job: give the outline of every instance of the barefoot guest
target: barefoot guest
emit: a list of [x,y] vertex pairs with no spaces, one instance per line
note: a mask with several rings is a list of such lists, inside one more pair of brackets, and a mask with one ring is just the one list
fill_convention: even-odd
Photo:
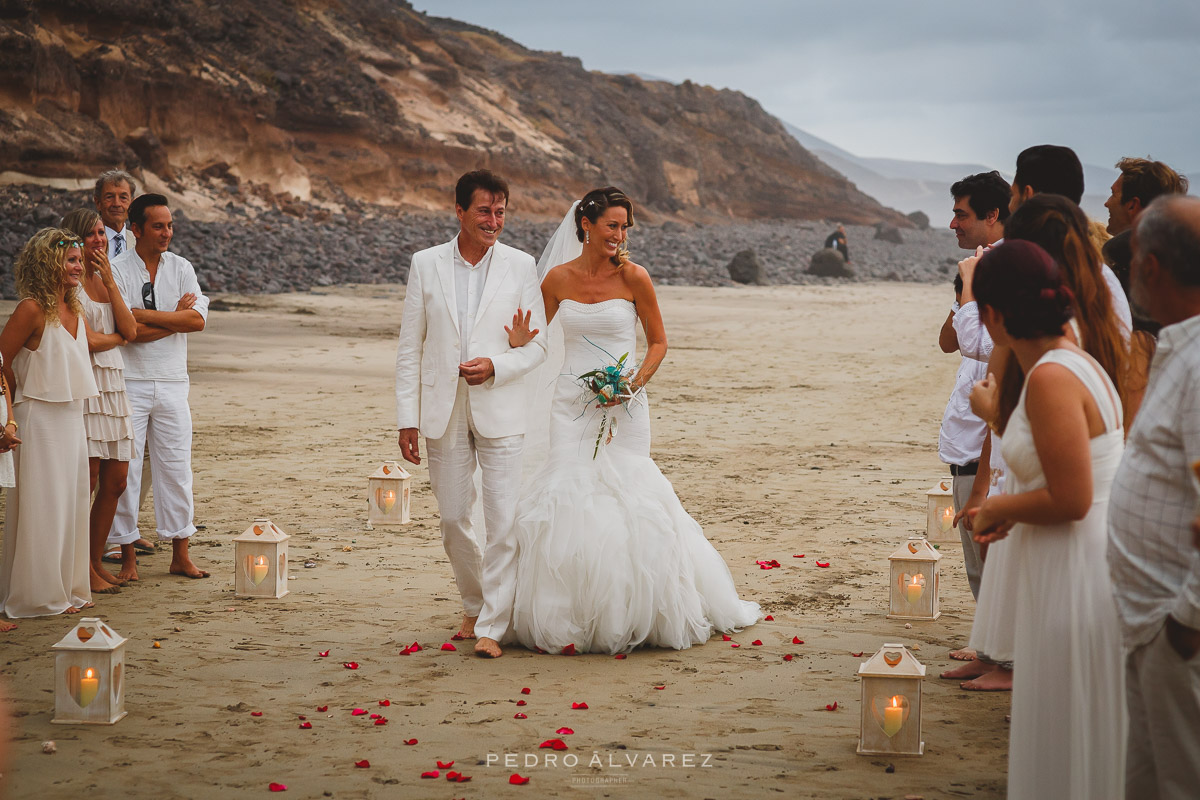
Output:
[[146,194],[134,199],[129,208],[130,225],[137,240],[136,248],[112,261],[112,270],[121,294],[137,322],[136,338],[126,346],[124,354],[126,390],[132,411],[133,445],[126,486],[118,505],[108,543],[122,546],[123,576],[136,578],[133,548],[139,537],[137,522],[143,454],[148,446],[153,468],[154,507],[158,538],[172,541],[171,573],[194,578],[209,577],[190,560],[188,543],[194,531],[191,459],[192,423],[188,401],[187,335],[205,329],[209,300],[201,291],[191,262],[169,251],[173,230],[172,216],[164,195]]
[[25,443],[14,452],[18,486],[9,493],[0,577],[0,608],[10,618],[33,617],[76,612],[91,605],[88,553],[88,468],[83,419],[85,399],[98,394],[88,358],[86,324],[75,292],[84,273],[81,242],[68,231],[46,227],[33,236],[18,255],[14,269],[17,291],[22,298],[0,334],[5,376],[13,391],[13,415],[5,429],[7,438],[19,429]]

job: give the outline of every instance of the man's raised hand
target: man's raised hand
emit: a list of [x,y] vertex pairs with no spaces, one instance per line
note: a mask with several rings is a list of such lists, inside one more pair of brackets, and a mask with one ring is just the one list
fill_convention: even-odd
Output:
[[512,327],[505,326],[504,329],[508,335],[510,347],[519,348],[531,341],[539,333],[539,329],[530,330],[531,311],[526,311],[522,315],[522,309],[518,308],[513,318]]

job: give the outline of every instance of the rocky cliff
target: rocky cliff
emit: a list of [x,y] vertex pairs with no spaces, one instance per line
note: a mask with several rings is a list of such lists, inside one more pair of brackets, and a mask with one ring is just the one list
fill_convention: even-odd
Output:
[[234,206],[324,207],[336,213],[367,203],[444,210],[457,174],[482,165],[504,173],[514,187],[514,211],[556,217],[570,199],[597,185],[618,184],[658,219],[834,218],[854,223],[908,224],[812,156],[753,100],[737,92],[586,71],[578,59],[531,50],[494,32],[419,13],[400,0],[56,0],[0,0],[0,182],[53,181],[75,186],[114,165],[130,168],[151,188],[168,192],[197,219],[221,219]]

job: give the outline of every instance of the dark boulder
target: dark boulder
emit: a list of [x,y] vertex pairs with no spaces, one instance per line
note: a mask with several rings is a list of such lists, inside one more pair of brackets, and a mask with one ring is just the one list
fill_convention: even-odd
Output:
[[748,249],[737,253],[727,267],[732,280],[738,283],[747,284],[765,285],[767,282],[761,265],[758,260],[754,250]]
[[824,248],[814,254],[807,272],[812,275],[824,277],[852,277],[853,273],[847,265],[842,255],[838,250],[831,248]]
[[890,242],[896,244],[903,244],[904,240],[899,229],[893,226],[880,223],[876,225],[876,229],[873,239]]
[[930,229],[930,221],[928,216],[922,211],[918,210],[906,215],[909,220],[914,223],[917,229],[922,231]]

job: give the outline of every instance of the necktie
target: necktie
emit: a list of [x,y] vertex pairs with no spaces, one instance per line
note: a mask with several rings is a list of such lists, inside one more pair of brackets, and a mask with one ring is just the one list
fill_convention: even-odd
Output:
[[124,234],[117,234],[114,238],[114,255],[119,255],[124,251],[125,243]]

